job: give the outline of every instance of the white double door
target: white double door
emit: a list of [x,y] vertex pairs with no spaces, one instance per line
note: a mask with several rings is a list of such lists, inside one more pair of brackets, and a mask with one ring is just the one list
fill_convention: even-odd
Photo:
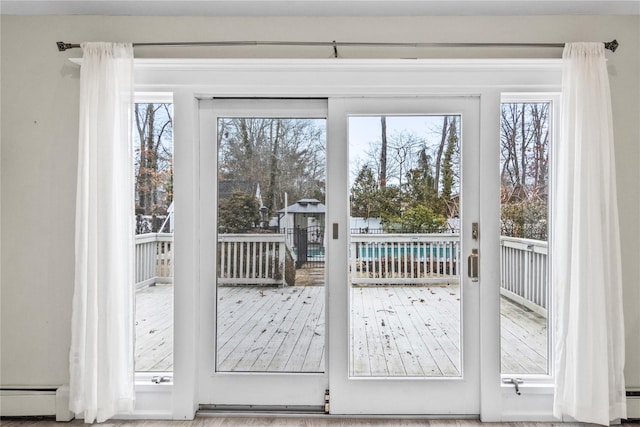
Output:
[[[469,256],[479,248],[477,230],[480,202],[479,97],[446,97],[290,99],[214,99],[200,102],[200,284],[200,344],[198,396],[201,406],[322,410],[327,400],[330,414],[478,414],[480,410],[479,306],[480,280],[471,277]],[[250,206],[249,225],[242,226],[241,206]]]

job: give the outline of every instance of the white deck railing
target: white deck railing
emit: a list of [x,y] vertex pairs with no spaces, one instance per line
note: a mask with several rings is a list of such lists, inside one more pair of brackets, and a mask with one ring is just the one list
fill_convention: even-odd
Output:
[[173,233],[148,233],[135,236],[135,272],[136,288],[153,285],[157,283],[172,283],[173,271]]
[[218,239],[218,285],[243,284],[272,285],[287,285],[285,270],[287,252],[287,247],[284,234],[219,234]]
[[377,284],[417,284],[440,283],[455,283],[459,281],[457,273],[459,262],[459,234],[352,234],[350,252],[351,283],[356,285]]
[[[287,257],[292,258],[285,243],[285,234],[219,234],[218,239],[218,284],[269,284],[281,285],[286,284],[285,264]],[[154,285],[158,283],[173,283],[173,233],[149,233],[135,236],[135,272],[136,288]]]
[[545,317],[549,302],[548,287],[548,245],[546,241],[501,236],[501,294]]
[[[350,254],[351,284],[408,284],[457,283],[459,271],[459,234],[352,234],[351,239]],[[283,234],[220,234],[218,241],[218,284],[270,284],[281,285],[286,283],[285,264],[288,248]],[[548,307],[548,242],[501,236],[501,294],[544,316]],[[169,233],[151,233],[136,236],[136,286],[140,287],[162,283],[171,283],[173,274],[173,235]]]

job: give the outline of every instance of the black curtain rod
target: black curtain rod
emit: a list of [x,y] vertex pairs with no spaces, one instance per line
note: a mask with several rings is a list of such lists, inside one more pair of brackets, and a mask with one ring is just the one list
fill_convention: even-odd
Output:
[[[422,48],[437,47],[454,48],[473,47],[540,48],[561,48],[566,45],[563,43],[437,43],[367,42],[338,42],[334,41],[330,42],[278,41],[213,41],[211,42],[161,42],[133,43],[133,47],[143,47],[162,46],[169,47],[192,46],[201,47],[205,46],[218,47],[249,46],[301,46],[324,47],[333,47],[334,51],[334,56],[337,57],[337,47],[407,47]],[[80,44],[73,43],[57,42],[58,51],[65,51],[70,49],[81,48]],[[610,42],[603,42],[605,49],[615,52],[619,45],[616,39]]]

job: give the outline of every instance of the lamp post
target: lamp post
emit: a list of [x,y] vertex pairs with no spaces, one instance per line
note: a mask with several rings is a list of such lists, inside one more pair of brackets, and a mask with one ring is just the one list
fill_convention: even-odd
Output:
[[267,224],[266,220],[267,208],[267,207],[263,205],[259,208],[261,220],[261,228],[266,228]]

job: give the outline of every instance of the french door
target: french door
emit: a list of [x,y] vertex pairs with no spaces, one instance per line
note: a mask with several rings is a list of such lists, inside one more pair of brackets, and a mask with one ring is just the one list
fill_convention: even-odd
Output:
[[201,296],[199,398],[201,405],[327,410],[336,414],[479,414],[479,276],[477,271],[479,204],[479,97],[418,97],[414,98],[345,98],[280,100],[224,99],[200,101],[200,162]]
[[201,143],[201,254],[208,262],[201,261],[201,347],[199,392],[201,407],[262,407],[317,411],[321,409],[328,384],[326,349],[326,297],[324,252],[326,135],[327,100],[284,100],[219,99],[200,102]]
[[[467,260],[474,269],[478,247],[479,189],[479,99],[473,97],[403,98],[337,99],[329,102],[330,140],[328,170],[328,193],[349,196],[338,197],[329,206],[329,223],[335,233],[329,241],[329,264],[328,283],[332,284],[328,301],[328,315],[331,327],[329,363],[332,413],[401,414],[479,414],[479,277],[468,269]],[[381,165],[385,152],[386,171]]]

